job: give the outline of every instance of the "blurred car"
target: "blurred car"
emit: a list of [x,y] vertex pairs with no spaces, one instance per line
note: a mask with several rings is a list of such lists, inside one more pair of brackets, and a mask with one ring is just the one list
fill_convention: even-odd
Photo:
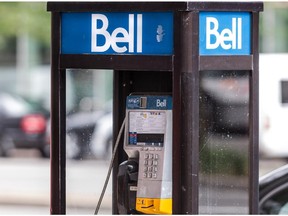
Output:
[[103,110],[88,112],[77,112],[68,114],[66,120],[66,154],[68,158],[73,158],[75,159],[84,158],[92,154],[90,149],[91,141],[94,133],[98,128],[97,121],[107,112]]
[[[94,111],[72,111],[67,114],[66,119],[66,158],[73,159],[83,159],[93,157],[99,159],[103,159],[107,158],[112,150],[112,109],[111,102],[106,108]],[[50,143],[50,121],[49,119],[46,134],[46,139],[49,145]]]
[[200,86],[200,112],[203,117],[202,120],[205,121],[210,131],[215,132],[245,133],[248,131],[249,91],[249,80],[247,71],[201,71]]
[[49,157],[49,148],[45,140],[45,134],[47,123],[47,119],[50,113],[38,104],[27,100],[17,95],[12,94],[5,92],[0,92],[0,156],[8,156],[9,150],[16,148],[35,148],[39,150],[43,157]]
[[108,159],[110,158],[112,154],[113,138],[113,116],[111,111],[109,112],[108,112],[98,119],[96,124],[98,129],[94,131],[91,141],[91,148],[93,155],[97,158],[104,159]]
[[281,214],[288,215],[288,165],[285,165],[267,174],[260,178],[259,187],[259,213],[262,214],[268,215],[269,214],[274,214],[272,215]]

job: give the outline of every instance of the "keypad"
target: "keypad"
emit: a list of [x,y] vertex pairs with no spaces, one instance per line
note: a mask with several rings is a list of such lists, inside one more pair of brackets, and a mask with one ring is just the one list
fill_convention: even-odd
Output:
[[159,160],[159,155],[156,153],[150,153],[146,152],[144,156],[144,163],[143,176],[144,178],[157,179],[158,166]]

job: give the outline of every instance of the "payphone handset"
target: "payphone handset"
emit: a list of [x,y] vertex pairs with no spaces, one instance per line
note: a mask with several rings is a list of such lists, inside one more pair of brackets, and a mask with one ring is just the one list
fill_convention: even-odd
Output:
[[172,214],[172,97],[168,95],[143,95],[131,95],[127,97],[126,106],[126,122],[124,142],[124,149],[130,159],[138,160],[138,177],[136,199],[136,210],[143,213],[150,214]]

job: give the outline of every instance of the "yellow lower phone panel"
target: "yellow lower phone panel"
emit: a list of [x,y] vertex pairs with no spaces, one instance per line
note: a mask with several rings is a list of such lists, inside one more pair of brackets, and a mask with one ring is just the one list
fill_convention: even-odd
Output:
[[148,198],[137,198],[136,205],[136,210],[143,213],[148,214],[172,214],[172,198],[167,199],[153,198],[154,199]]

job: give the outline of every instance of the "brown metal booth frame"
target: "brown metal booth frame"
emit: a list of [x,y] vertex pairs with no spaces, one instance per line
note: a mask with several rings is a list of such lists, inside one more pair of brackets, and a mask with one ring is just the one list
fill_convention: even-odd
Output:
[[[52,23],[51,96],[51,214],[66,214],[66,143],[65,136],[66,124],[65,102],[66,86],[65,80],[67,68],[87,69],[114,69],[113,130],[114,141],[125,114],[125,98],[132,91],[148,91],[152,89],[156,91],[172,91],[173,100],[173,214],[198,214],[199,182],[199,89],[199,72],[205,70],[249,70],[250,89],[249,98],[249,208],[249,214],[258,214],[258,208],[258,105],[259,47],[258,43],[259,31],[259,12],[263,10],[263,3],[259,2],[156,2],[128,2],[124,3],[118,2],[49,2],[46,9],[52,13],[51,19]],[[61,12],[118,12],[120,11],[156,12],[171,11],[174,15],[174,55],[159,56],[131,55],[95,55],[61,54]],[[252,21],[251,26],[251,55],[243,56],[199,56],[199,15],[200,11],[244,11],[251,12]],[[114,164],[113,175],[113,193],[115,192],[117,171],[118,166],[125,158],[123,151],[118,151]],[[148,88],[144,87],[140,82],[151,82],[151,75],[163,84],[157,90],[154,83],[149,84]],[[113,194],[113,214],[117,214],[116,196]],[[131,86],[131,82],[138,83],[139,87]],[[146,81],[142,73],[147,74]],[[182,190],[183,186],[188,190]]]

